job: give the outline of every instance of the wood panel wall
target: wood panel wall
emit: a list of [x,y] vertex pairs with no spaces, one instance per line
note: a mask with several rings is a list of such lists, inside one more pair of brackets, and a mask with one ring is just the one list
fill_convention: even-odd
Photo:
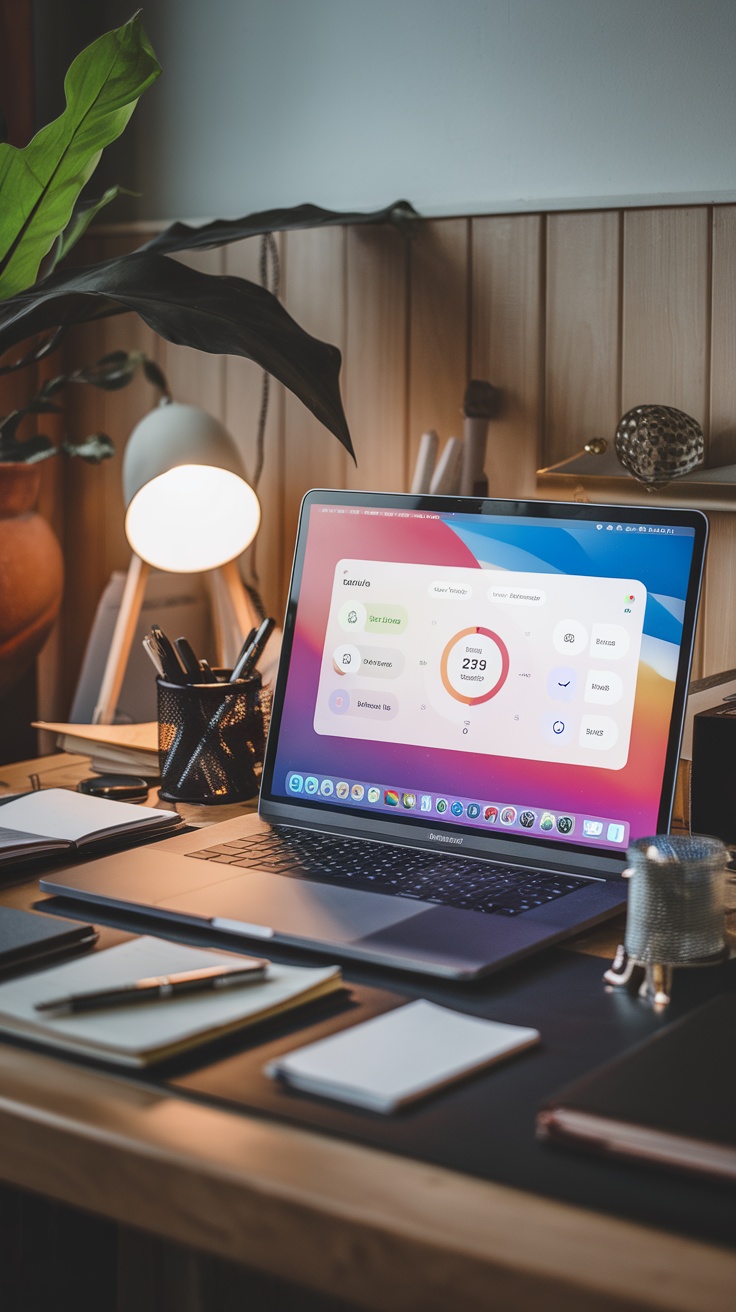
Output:
[[[272,384],[261,495],[264,514],[255,557],[242,563],[246,576],[255,568],[267,609],[282,614],[300,498],[312,485],[406,490],[422,430],[435,426],[443,439],[460,432],[462,400],[468,377],[489,378],[503,393],[503,409],[491,427],[487,468],[492,496],[535,496],[535,470],[577,452],[593,435],[612,437],[620,414],[637,403],[675,404],[701,421],[715,464],[736,461],[736,206],[699,207],[460,218],[424,221],[409,240],[392,229],[338,228],[285,234],[279,239],[282,302],[309,331],[338,345],[343,353],[342,391],[358,460],[355,468],[339,445],[290,394]],[[68,467],[62,488],[68,581],[61,642],[55,647],[59,678],[44,681],[56,703],[41,706],[42,714],[60,716],[68,699],[97,601],[112,570],[127,566],[118,460],[102,468]],[[227,423],[252,473],[262,382],[258,368],[241,358],[209,356],[170,346],[129,316],[82,328],[66,347],[68,365],[85,363],[118,346],[140,345],[163,364],[177,399],[203,405]],[[731,570],[736,518],[722,511],[711,515],[712,533],[696,668],[706,673],[736,664],[736,597]],[[151,402],[150,389],[144,383],[112,396],[78,389],[68,406],[68,428],[76,435],[101,427],[123,448],[129,431]],[[195,257],[199,268],[258,279],[259,238]],[[85,258],[103,258],[146,239],[98,231],[88,242]]]

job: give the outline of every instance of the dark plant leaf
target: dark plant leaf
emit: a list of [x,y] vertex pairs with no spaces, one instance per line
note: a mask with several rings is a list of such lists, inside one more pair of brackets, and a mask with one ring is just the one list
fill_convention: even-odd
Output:
[[78,370],[70,377],[70,381],[89,384],[107,391],[119,390],[127,386],[132,380],[141,362],[138,355],[131,354],[122,361],[102,365],[100,361],[96,366]]
[[101,358],[94,367],[78,370],[71,376],[70,381],[88,383],[106,390],[112,391],[121,389],[129,384],[141,367],[146,379],[154,385],[165,395],[169,396],[169,386],[160,367],[141,351],[126,352],[117,350]]
[[113,442],[107,434],[93,434],[80,443],[64,442],[59,449],[61,454],[75,458],[80,458],[88,463],[98,464],[114,455],[115,449]]
[[405,230],[410,230],[412,223],[420,217],[409,201],[399,200],[381,210],[370,212],[345,212],[328,210],[312,204],[261,211],[235,220],[219,220],[197,227],[177,222],[140,247],[141,251],[154,250],[161,253],[217,247],[255,235],[286,230],[340,225],[385,224],[390,223]]
[[129,358],[129,353],[124,350],[117,350],[107,354],[99,359],[96,363],[100,366],[108,364],[122,363]]
[[29,414],[48,413],[61,413],[62,407],[46,400],[38,394],[30,400],[26,405],[11,412],[0,420],[0,433],[2,441],[14,440],[20,425]]
[[240,278],[208,275],[156,253],[140,251],[92,266],[58,272],[40,284],[0,303],[0,356],[23,338],[52,328],[133,310],[156,332],[168,340],[214,354],[235,354],[250,358],[290,389],[353,455],[352,445],[339,391],[340,350],[307,334],[266,289]]
[[23,409],[25,413],[62,413],[62,408],[59,404],[49,401],[44,397],[39,395],[30,400]]
[[25,414],[25,410],[16,410],[9,413],[0,419],[0,443],[4,443],[10,440],[14,440],[18,428]]
[[155,386],[164,396],[169,397],[171,396],[169,385],[160,367],[151,358],[146,358],[143,363],[144,374],[148,382]]
[[92,373],[88,376],[78,376],[70,381],[90,384],[102,390],[111,392],[123,389],[128,386],[135,374],[135,370],[120,370],[113,373],[96,375]]
[[67,382],[67,375],[58,375],[45,381],[42,386],[40,392],[41,396],[48,397],[54,395],[64,387]]
[[[35,343],[31,350],[7,364],[0,364],[0,376],[7,375],[21,370],[41,361],[58,348],[67,330],[67,326],[59,326],[40,342]],[[16,338],[14,344],[18,344],[23,338]],[[0,348],[0,359],[4,352]],[[12,349],[12,341],[7,348]]]
[[29,463],[37,463],[57,453],[57,448],[49,437],[39,434],[33,435],[22,441],[12,440],[6,442],[4,433],[0,442],[0,461],[5,462],[11,461]]

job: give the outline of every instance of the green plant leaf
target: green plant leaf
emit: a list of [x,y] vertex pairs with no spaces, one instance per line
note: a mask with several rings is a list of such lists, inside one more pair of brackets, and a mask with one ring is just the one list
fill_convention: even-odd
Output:
[[133,196],[137,194],[124,187],[113,185],[99,198],[81,201],[76,204],[69,222],[64,230],[59,235],[54,243],[48,262],[44,269],[44,276],[48,275],[76,244],[84,234],[91,222],[95,219],[102,209],[121,195]]
[[0,142],[0,298],[5,298],[34,284],[41,262],[71,219],[77,198],[97,165],[102,149],[122,133],[142,92],[157,78],[161,70],[137,15],[122,27],[107,33],[81,52],[70,66],[65,81],[66,109],[57,119],[43,128],[23,150]]
[[406,232],[411,232],[413,224],[420,217],[409,201],[399,200],[380,210],[368,212],[347,212],[327,210],[312,204],[307,204],[258,212],[233,220],[218,220],[196,227],[178,221],[138,249],[151,250],[164,254],[187,250],[213,248],[249,237],[270,232],[338,225],[391,224]]
[[340,350],[309,335],[297,324],[269,291],[241,278],[207,275],[157,253],[140,251],[96,265],[61,271],[0,305],[0,355],[30,335],[132,310],[165,339],[213,354],[235,354],[250,358],[290,389],[353,455],[353,449],[339,391]]

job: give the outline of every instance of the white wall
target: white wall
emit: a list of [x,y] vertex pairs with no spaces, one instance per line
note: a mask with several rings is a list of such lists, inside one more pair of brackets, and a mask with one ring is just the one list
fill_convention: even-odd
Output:
[[[226,216],[306,200],[338,208],[375,207],[404,195],[425,215],[736,198],[736,3],[732,0],[143,0],[143,20],[164,68],[164,75],[142,100],[129,131],[128,150],[135,146],[137,177],[119,177],[143,193],[137,213],[146,218]],[[95,6],[97,32],[130,15],[131,1],[108,0]],[[63,9],[79,16],[91,6],[66,0],[38,0],[39,15],[56,24]]]

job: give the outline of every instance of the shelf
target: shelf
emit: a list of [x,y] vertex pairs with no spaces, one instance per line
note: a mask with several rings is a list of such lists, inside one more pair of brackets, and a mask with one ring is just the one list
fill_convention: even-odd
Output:
[[[646,486],[624,470],[612,451],[597,455],[584,452],[556,465],[538,470],[536,478],[538,492],[553,500],[568,500],[594,504],[656,505],[717,511],[736,511],[736,464],[716,469],[699,469],[688,476],[659,487]],[[600,473],[591,471],[600,468]]]

